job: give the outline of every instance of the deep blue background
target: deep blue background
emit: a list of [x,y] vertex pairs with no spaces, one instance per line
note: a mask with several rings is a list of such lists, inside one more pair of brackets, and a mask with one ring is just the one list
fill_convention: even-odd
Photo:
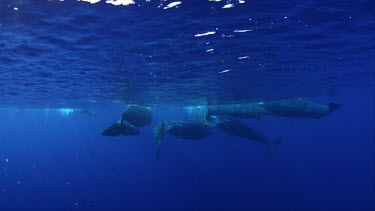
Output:
[[176,108],[154,108],[153,125],[141,129],[142,135],[134,137],[120,137],[110,138],[100,136],[100,132],[111,123],[119,118],[122,108],[105,107],[91,108],[97,112],[97,117],[87,116],[77,113],[67,116],[51,111],[47,115],[41,110],[1,110],[0,141],[0,210],[171,210],[373,210],[375,193],[374,185],[374,110],[375,102],[372,88],[361,90],[351,90],[334,97],[312,99],[316,102],[326,103],[332,100],[344,104],[340,110],[320,119],[305,119],[270,117],[266,116],[260,120],[243,120],[271,139],[283,136],[284,140],[279,146],[271,163],[267,163],[267,147],[262,144],[239,138],[235,138],[217,130],[210,138],[199,141],[180,140],[168,134],[161,146],[160,162],[156,163],[156,141],[151,131],[153,126],[159,121],[173,117],[177,119],[184,119],[187,115]]
[[[136,1],[136,5],[118,6],[106,4],[104,0],[96,4],[78,1],[16,0],[1,0],[0,8],[0,211],[17,210],[283,210],[375,210],[375,131],[375,77],[375,13],[373,1],[356,0],[332,1],[323,0],[289,1],[259,1],[247,0],[243,5],[234,0],[235,8],[221,9],[228,1],[185,0],[178,8],[162,9],[169,1]],[[162,120],[178,120],[188,118],[179,106],[256,101],[270,99],[285,99],[291,97],[303,97],[326,105],[331,101],[343,104],[342,108],[321,119],[301,119],[264,116],[261,120],[241,120],[272,140],[281,136],[285,139],[279,146],[271,163],[267,161],[267,147],[260,143],[230,136],[213,128],[213,136],[200,141],[179,140],[167,134],[161,146],[160,162],[156,163],[156,141],[151,128]],[[101,132],[120,117],[121,113],[129,102],[153,106],[153,124],[141,129],[141,136],[112,138],[100,136]],[[47,114],[45,108],[83,108],[95,112],[96,116],[75,113],[65,116],[52,110]],[[195,34],[216,31],[214,35],[195,37]],[[236,30],[253,30],[245,33],[233,32]]]

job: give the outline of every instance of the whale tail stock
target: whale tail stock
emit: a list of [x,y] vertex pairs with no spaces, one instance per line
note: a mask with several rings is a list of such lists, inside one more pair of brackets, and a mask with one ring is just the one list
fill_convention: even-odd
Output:
[[282,142],[283,138],[281,137],[278,138],[272,142],[269,142],[269,151],[268,160],[271,161],[274,154],[274,152],[277,146]]
[[331,102],[329,105],[329,113],[330,113],[338,109],[343,105],[341,104],[339,104]]
[[165,122],[161,122],[159,126],[158,126],[156,131],[154,131],[157,138],[157,162],[159,162],[160,147],[160,143],[161,143],[163,139],[163,135],[166,133],[165,128]]

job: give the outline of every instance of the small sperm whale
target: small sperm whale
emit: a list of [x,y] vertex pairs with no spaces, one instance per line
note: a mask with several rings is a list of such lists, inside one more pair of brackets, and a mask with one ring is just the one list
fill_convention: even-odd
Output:
[[154,127],[153,132],[154,134],[157,138],[157,160],[159,160],[160,147],[160,143],[162,142],[164,134],[168,133],[178,138],[183,139],[197,140],[202,139],[207,137],[212,134],[211,133],[208,129],[201,124],[184,121],[179,121],[167,120],[160,123]]
[[320,118],[340,108],[343,105],[335,103],[331,103],[327,106],[319,104],[299,98],[298,99],[294,99],[282,100],[266,102],[263,105],[266,114],[278,116],[290,117],[307,118]]
[[259,132],[251,128],[245,124],[236,120],[228,118],[221,116],[210,116],[207,120],[209,126],[215,126],[227,133],[231,135],[248,139],[257,141],[263,143],[267,144],[269,147],[269,159],[270,161],[274,153],[276,147],[281,143],[282,139],[283,138],[279,138],[272,142],[270,141],[263,135]]

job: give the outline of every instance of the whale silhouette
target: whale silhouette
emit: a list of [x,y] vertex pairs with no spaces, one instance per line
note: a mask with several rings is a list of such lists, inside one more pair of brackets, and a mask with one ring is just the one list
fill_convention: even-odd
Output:
[[104,131],[103,130],[102,135],[107,136],[117,136],[122,135],[126,136],[133,135],[138,135],[141,133],[134,127],[140,127],[145,126],[150,124],[152,120],[152,114],[150,109],[145,107],[132,105],[133,106],[130,106],[124,111],[120,120],[114,123],[110,126]]
[[187,109],[191,118],[199,122],[203,122],[207,117],[212,116],[217,116],[224,115],[233,117],[248,118],[255,118],[259,119],[265,114],[269,115],[278,116],[290,117],[309,118],[320,118],[336,110],[341,107],[341,104],[331,103],[327,106],[299,98],[294,99],[280,100],[275,101],[252,103],[233,104],[225,105],[211,105],[205,106],[187,107]]
[[276,101],[266,102],[263,105],[265,112],[265,114],[279,116],[289,117],[308,118],[320,118],[340,108],[343,105],[335,103],[331,103],[327,106],[309,101],[299,98],[295,99],[281,100]]
[[259,132],[253,129],[247,125],[239,121],[229,118],[221,116],[211,116],[207,118],[208,125],[217,127],[227,133],[234,136],[245,138],[251,140],[257,141],[268,145],[269,149],[269,161],[272,158],[276,147],[281,143],[282,139],[281,137],[277,139],[272,142],[270,141],[263,135]]
[[160,148],[160,143],[162,142],[164,134],[167,133],[172,135],[178,138],[183,139],[197,140],[205,138],[212,134],[211,133],[206,126],[205,128],[202,124],[189,122],[187,121],[183,121],[165,120],[167,121],[163,121],[154,127],[153,132],[154,134],[157,138],[157,160],[159,160]]
[[103,136],[117,136],[122,135],[126,136],[133,135],[139,135],[140,133],[133,125],[128,122],[124,120],[125,121],[120,121],[116,122],[111,125],[105,130],[102,133]]

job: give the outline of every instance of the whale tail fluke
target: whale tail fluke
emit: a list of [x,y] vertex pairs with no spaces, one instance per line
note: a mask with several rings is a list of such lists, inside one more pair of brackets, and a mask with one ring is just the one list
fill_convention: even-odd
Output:
[[272,142],[269,143],[269,151],[268,160],[271,161],[276,148],[282,141],[283,139],[284,138],[280,137],[278,138]]
[[343,105],[341,104],[339,104],[331,102],[329,105],[329,113],[330,113],[338,109]]

